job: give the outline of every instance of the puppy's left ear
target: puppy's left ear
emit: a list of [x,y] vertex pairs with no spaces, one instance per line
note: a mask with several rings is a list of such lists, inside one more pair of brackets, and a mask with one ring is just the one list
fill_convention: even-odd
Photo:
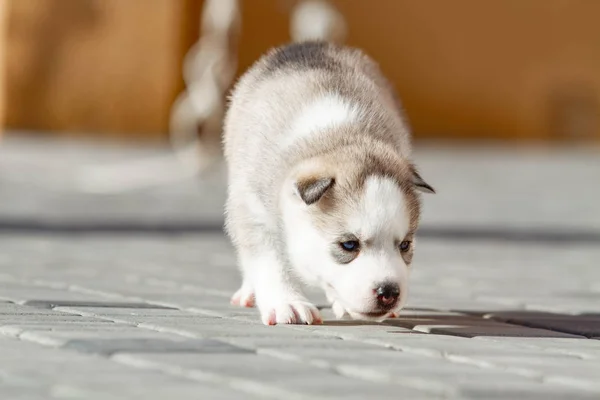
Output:
[[411,165],[412,181],[412,182],[416,189],[417,190],[424,193],[429,193],[434,194],[436,193],[433,187],[431,186],[427,183],[425,181],[420,175],[416,169],[415,165]]

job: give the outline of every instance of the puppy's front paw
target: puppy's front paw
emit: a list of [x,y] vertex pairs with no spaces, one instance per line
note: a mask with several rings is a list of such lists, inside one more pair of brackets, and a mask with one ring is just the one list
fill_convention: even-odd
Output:
[[240,306],[245,307],[254,307],[255,303],[255,296],[253,288],[247,285],[242,285],[235,293],[231,298],[231,304]]
[[292,299],[293,300],[284,301],[261,307],[261,317],[262,321],[265,325],[288,324],[322,324],[322,318],[318,310],[314,305],[307,301],[299,299],[298,300]]

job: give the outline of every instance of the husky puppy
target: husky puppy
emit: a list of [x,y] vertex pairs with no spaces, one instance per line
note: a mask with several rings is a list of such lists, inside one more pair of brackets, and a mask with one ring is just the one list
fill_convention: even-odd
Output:
[[411,162],[410,133],[393,90],[374,61],[358,50],[320,42],[302,42],[271,50],[244,74],[233,90],[225,122],[224,143],[229,179],[226,213],[226,229],[237,251],[243,278],[242,287],[232,296],[232,303],[248,307],[258,306],[263,324],[313,324],[322,322],[319,311],[300,291],[298,281],[323,288],[338,319],[347,314],[352,318],[379,320],[396,315],[406,301],[409,269],[414,249],[414,235],[418,225],[420,209],[418,191],[435,192],[419,175]]

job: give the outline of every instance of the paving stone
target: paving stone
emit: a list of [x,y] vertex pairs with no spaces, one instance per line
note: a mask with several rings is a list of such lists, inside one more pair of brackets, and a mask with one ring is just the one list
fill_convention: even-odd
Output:
[[64,315],[59,312],[45,309],[40,309],[33,307],[21,305],[13,303],[0,303],[0,318],[7,318],[12,315],[20,315],[24,316],[27,315],[31,316],[36,315]]
[[22,387],[18,386],[0,385],[0,398],[6,399],[17,400],[46,400],[50,397],[48,391],[35,388]]
[[[224,318],[232,318],[238,320],[244,320],[249,322],[258,323],[260,322],[260,318],[259,314],[256,309],[240,308],[230,308],[226,309],[219,309],[211,313],[213,315],[217,315]],[[189,309],[192,310],[192,308]]]
[[86,331],[76,330],[66,330],[58,331],[54,330],[38,331],[32,330],[19,332],[18,337],[22,340],[27,340],[46,345],[58,347],[64,346],[73,341],[78,340],[90,341],[99,340],[103,341],[108,340],[150,340],[155,339],[173,341],[183,341],[187,338],[175,335],[170,335],[158,332],[136,328],[122,328],[109,331],[95,329]]
[[89,308],[82,307],[78,308],[66,307],[58,307],[55,310],[65,313],[79,315],[123,323],[137,324],[148,323],[146,324],[161,323],[166,323],[171,325],[186,324],[218,324],[223,321],[221,317],[203,315],[201,314],[171,309],[144,309],[140,310],[134,309],[107,309]]
[[174,353],[172,352],[185,353],[250,353],[249,350],[238,347],[222,342],[207,339],[185,340],[180,341],[148,338],[130,338],[126,339],[72,339],[66,342],[62,347],[66,349],[71,349],[83,352],[110,355],[116,353]]
[[18,337],[26,332],[37,333],[41,332],[66,333],[66,332],[87,334],[91,333],[102,334],[109,334],[116,332],[127,332],[133,330],[134,326],[128,327],[118,326],[115,324],[105,324],[104,326],[92,325],[77,325],[71,324],[54,326],[56,325],[25,324],[20,325],[12,325],[0,326],[0,333],[9,336]]
[[413,388],[405,385],[400,381],[396,381],[391,385],[383,386],[379,383],[374,383],[368,382],[363,379],[353,379],[348,377],[335,375],[328,375],[321,373],[307,379],[306,377],[287,376],[276,382],[275,384],[292,389],[296,392],[301,393],[309,398],[318,397],[343,400],[348,399],[356,400],[368,398],[374,396],[378,399],[382,399],[397,400],[398,398],[423,399],[440,399],[444,397],[435,393]]
[[579,390],[586,390],[595,392],[600,395],[600,375],[597,371],[583,370],[577,372],[570,370],[569,371],[561,368],[544,371],[545,377],[545,381],[550,383],[563,385],[577,388]]
[[[101,150],[98,146],[31,142],[21,146],[4,137],[0,149],[0,235],[0,376],[11,380],[0,388],[0,398],[82,398],[87,400],[191,398],[230,399],[244,398],[331,399],[399,398],[496,399],[573,399],[600,398],[598,370],[600,347],[597,330],[600,245],[577,241],[583,228],[600,231],[600,192],[591,183],[600,174],[600,159],[594,154],[556,152],[526,156],[506,151],[424,151],[417,158],[425,176],[439,186],[440,195],[427,198],[411,280],[409,307],[398,318],[379,323],[335,320],[329,307],[321,310],[327,322],[321,326],[262,326],[257,310],[229,306],[229,297],[241,284],[232,246],[221,232],[156,233],[151,226],[221,223],[226,174],[215,175],[212,181],[187,179],[155,187],[104,195],[81,193],[76,175],[90,163],[105,164],[117,159],[132,160],[142,154],[167,154],[158,150],[112,148]],[[60,232],[60,225],[79,224],[99,227],[99,223],[122,224],[128,233],[87,235]],[[15,218],[56,227],[54,231],[14,233],[3,229]],[[218,352],[193,344],[199,339],[219,340],[227,351]],[[312,290],[307,293],[318,304],[325,304],[322,292]],[[584,186],[595,190],[575,199],[570,194]],[[472,187],[486,187],[478,196],[472,196]],[[556,177],[569,186],[556,190]],[[560,242],[547,239],[553,235],[563,237]],[[539,184],[535,192],[529,190],[533,181]],[[175,158],[165,168],[177,168]],[[550,199],[540,206],[539,198]]]
[[25,288],[18,287],[14,288],[3,288],[0,292],[0,298],[6,300],[21,304],[31,300],[42,299],[49,302],[56,301],[92,302],[98,301],[101,302],[106,299],[99,296],[63,290],[33,286],[29,286]]
[[100,334],[115,332],[124,332],[128,331],[128,328],[134,328],[134,325],[126,326],[112,323],[106,324],[82,323],[54,324],[40,323],[33,322],[14,324],[8,324],[0,327],[0,333],[9,336],[17,337],[25,332],[38,332],[42,331],[63,332],[96,332]]
[[164,308],[159,306],[150,308],[109,307],[101,307],[87,306],[83,307],[79,306],[60,306],[54,308],[54,310],[60,312],[77,314],[86,316],[113,317],[166,317],[170,318],[175,317],[188,317],[203,318],[203,316],[189,312],[175,309]]
[[512,337],[479,337],[474,340],[492,341],[511,346],[525,346],[545,349],[570,348],[579,348],[585,350],[591,350],[600,349],[600,343],[595,341],[580,337],[572,338],[561,338],[539,337],[524,337],[520,338]]
[[42,314],[33,316],[29,315],[10,315],[5,318],[0,318],[0,327],[5,326],[35,325],[52,327],[67,326],[104,326],[108,324],[112,324],[113,322],[97,318],[89,318],[72,315],[46,315]]
[[[505,325],[491,325],[483,324],[480,326],[474,326],[438,325],[428,326],[430,325],[415,326],[414,329],[418,331],[435,334],[440,334],[461,336],[470,338],[482,336],[519,337],[539,337],[562,338],[576,338],[579,336],[549,330],[515,326]],[[581,335],[578,337],[584,339]]]
[[450,352],[475,351],[487,352],[490,351],[506,351],[511,349],[511,347],[500,343],[479,341],[471,340],[466,337],[438,335],[423,334],[419,335],[406,335],[386,337],[381,339],[382,343],[407,352],[418,353],[441,356]]
[[477,400],[503,400],[508,399],[531,400],[562,400],[566,399],[573,400],[594,400],[598,399],[598,393],[582,391],[555,385],[517,385],[513,384],[509,385],[503,384],[497,385],[479,385],[475,387],[463,389],[460,393],[462,398]]
[[297,348],[320,349],[333,349],[353,351],[359,349],[381,349],[381,347],[371,344],[355,341],[350,341],[332,337],[330,338],[323,338],[308,336],[295,337],[291,340],[285,337],[257,337],[251,336],[239,337],[223,336],[214,338],[216,339],[239,345],[245,347],[261,349],[284,349]]
[[476,337],[472,339],[458,336],[452,336],[424,334],[420,335],[396,335],[385,337],[378,337],[374,340],[369,340],[370,343],[377,343],[383,346],[389,346],[407,352],[429,356],[444,357],[455,355],[461,356],[502,354],[520,356],[551,353],[556,355],[575,356],[579,358],[583,355],[590,356],[597,350],[596,346],[586,345],[589,340],[575,339],[535,338],[488,336]]
[[[179,379],[173,377],[168,379],[156,379],[154,381],[149,377],[142,378],[140,385],[140,380],[132,382],[117,381],[110,385],[104,384],[101,382],[85,382],[85,393],[78,392],[79,398],[87,400],[95,400],[118,399],[127,400],[134,399],[161,400],[170,398],[183,399],[196,399],[200,397],[203,399],[219,400],[248,399],[252,400],[263,398],[244,391],[241,391],[230,388],[224,385],[220,387],[212,384]],[[72,396],[67,397],[70,393],[66,393],[64,398],[72,398]]]
[[263,338],[284,338],[291,340],[313,337],[312,333],[301,330],[287,329],[284,327],[269,327],[258,324],[251,324],[241,321],[234,322],[229,320],[217,319],[212,321],[198,320],[189,321],[173,320],[170,321],[163,318],[157,321],[140,323],[138,327],[162,331],[184,332],[189,335],[207,338],[224,337],[254,337],[258,335]]
[[227,297],[222,297],[219,302],[207,304],[206,303],[204,309],[198,305],[202,304],[205,299],[205,294],[181,294],[181,290],[177,293],[169,293],[161,290],[153,289],[153,293],[144,293],[144,290],[136,289],[131,288],[127,291],[121,291],[117,292],[112,289],[111,293],[118,293],[126,296],[141,297],[150,302],[163,305],[167,307],[186,308],[194,308],[199,310],[206,309],[210,310],[215,306],[222,306],[227,307],[227,311],[232,309],[228,306],[230,293],[229,292]]
[[26,300],[22,304],[34,307],[51,309],[57,307],[83,307],[106,308],[122,308],[145,309],[169,309],[169,307],[162,306],[145,303],[123,302],[112,302],[90,301],[57,300]]

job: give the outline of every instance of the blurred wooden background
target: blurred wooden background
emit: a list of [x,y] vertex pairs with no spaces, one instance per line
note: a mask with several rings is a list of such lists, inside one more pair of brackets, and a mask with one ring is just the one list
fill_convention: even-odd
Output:
[[5,83],[6,79],[5,69],[6,65],[6,58],[5,53],[7,41],[6,39],[7,25],[6,20],[7,22],[7,4],[6,0],[0,0],[0,136],[2,136],[5,118],[5,107],[6,87]]
[[[568,139],[600,139],[600,23],[600,1],[579,0],[380,0],[333,0],[349,24],[349,44],[363,48],[378,60],[399,91],[418,138],[535,140]],[[54,132],[58,134],[96,135],[154,139],[165,137],[170,106],[181,89],[181,61],[188,48],[197,38],[201,0],[8,0],[8,37],[6,43],[6,124],[11,128]],[[243,0],[242,33],[240,48],[240,71],[244,70],[268,48],[289,40],[289,16],[294,0]]]

